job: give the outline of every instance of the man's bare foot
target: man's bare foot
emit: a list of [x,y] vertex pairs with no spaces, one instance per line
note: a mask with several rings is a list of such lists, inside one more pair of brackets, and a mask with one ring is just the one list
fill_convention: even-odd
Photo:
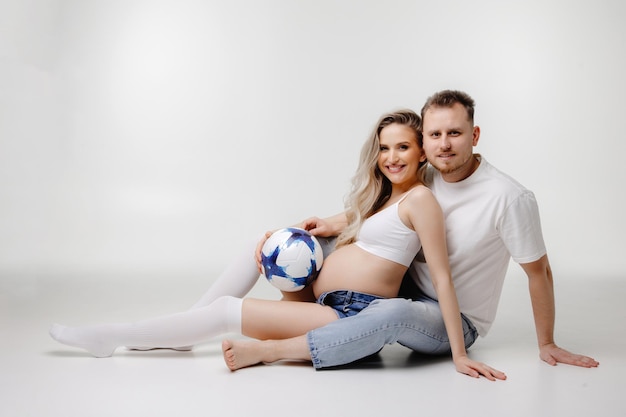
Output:
[[224,340],[222,343],[223,357],[228,368],[232,371],[251,366],[264,362],[269,362],[268,358],[265,356],[266,352],[265,345],[269,342],[265,341],[245,340]]

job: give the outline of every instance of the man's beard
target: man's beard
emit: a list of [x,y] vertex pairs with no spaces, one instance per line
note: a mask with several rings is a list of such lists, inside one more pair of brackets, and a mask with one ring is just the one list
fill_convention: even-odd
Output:
[[458,164],[454,164],[453,166],[445,164],[432,164],[440,173],[445,174],[449,174],[454,173],[466,167],[468,163],[471,159],[473,155],[471,153],[466,159],[459,163]]

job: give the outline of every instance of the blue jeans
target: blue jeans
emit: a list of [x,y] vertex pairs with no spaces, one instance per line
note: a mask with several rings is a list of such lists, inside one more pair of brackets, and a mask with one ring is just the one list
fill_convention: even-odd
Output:
[[357,314],[370,305],[371,302],[378,299],[382,299],[382,297],[358,292],[348,291],[333,291],[324,293],[318,297],[317,303],[323,305],[333,308],[340,319],[353,316]]
[[[451,352],[449,341],[438,302],[422,295],[415,301],[399,298],[375,300],[358,314],[335,321],[321,328],[310,331],[307,335],[313,366],[319,369],[347,364],[376,353],[387,344],[399,343],[417,352],[436,355],[447,354]],[[467,318],[462,315],[462,322],[466,348],[472,345],[478,336],[477,330]]]

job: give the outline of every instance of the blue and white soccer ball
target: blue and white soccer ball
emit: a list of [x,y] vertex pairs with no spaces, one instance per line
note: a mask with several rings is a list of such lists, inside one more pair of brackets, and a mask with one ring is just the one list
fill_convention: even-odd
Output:
[[323,254],[321,246],[315,237],[305,230],[297,228],[286,228],[278,230],[271,235],[264,244],[261,253],[263,271],[265,276],[270,283],[282,291],[291,292],[300,291],[316,279],[323,262]]

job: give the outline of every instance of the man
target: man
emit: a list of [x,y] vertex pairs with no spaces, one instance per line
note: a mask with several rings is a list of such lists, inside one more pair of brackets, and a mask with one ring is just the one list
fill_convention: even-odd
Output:
[[[556,345],[553,338],[555,313],[552,275],[542,235],[537,205],[533,194],[511,178],[497,170],[473,150],[480,138],[480,128],[474,125],[474,100],[464,92],[445,90],[430,97],[422,109],[424,150],[431,166],[429,185],[441,205],[446,219],[448,248],[452,273],[463,318],[469,321],[474,337],[486,335],[494,319],[508,265],[511,258],[521,265],[527,275],[541,359],[553,366],[558,362],[585,367],[598,367],[598,362],[589,357],[568,352]],[[396,342],[421,353],[438,354],[449,352],[449,344],[434,290],[425,263],[415,259],[409,273],[420,291],[415,300],[394,299],[377,301],[358,315],[337,321],[296,338],[279,341],[224,341],[223,347],[226,364],[233,370],[260,362],[270,362],[281,359],[310,359],[316,369],[346,364],[375,353],[388,344]],[[471,374],[476,377],[481,374],[489,379],[506,379],[504,374],[485,365]],[[336,229],[343,219],[337,216],[319,224],[323,231]]]

